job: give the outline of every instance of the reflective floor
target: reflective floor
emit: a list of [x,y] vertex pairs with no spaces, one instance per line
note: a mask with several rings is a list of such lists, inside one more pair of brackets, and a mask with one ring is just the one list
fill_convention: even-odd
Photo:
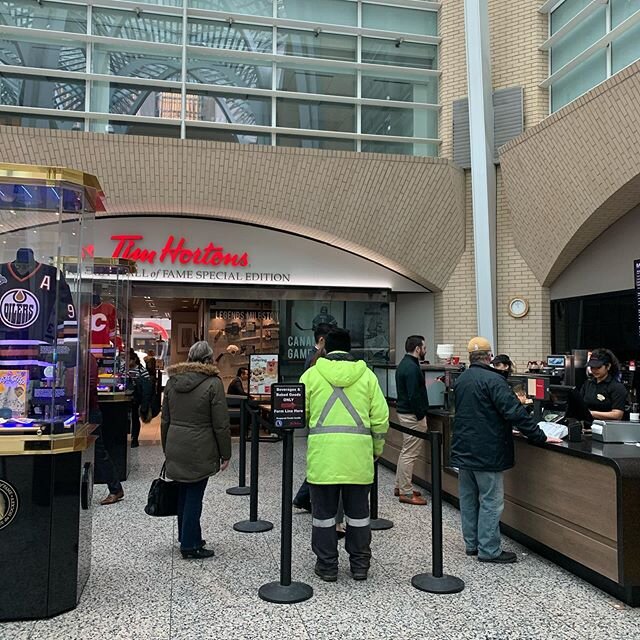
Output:
[[[0,624],[0,639],[110,640],[115,639],[268,639],[358,640],[370,638],[507,640],[512,639],[640,638],[640,609],[628,609],[611,597],[507,539],[504,547],[519,552],[518,565],[499,566],[482,564],[464,555],[457,510],[444,505],[444,570],[465,580],[466,589],[457,595],[437,596],[415,590],[411,585],[411,576],[430,569],[430,507],[402,505],[393,496],[393,473],[381,468],[380,515],[394,520],[394,529],[373,533],[373,562],[368,582],[355,582],[349,577],[347,557],[343,549],[338,583],[323,583],[313,573],[314,558],[310,546],[311,515],[294,512],[293,578],[313,585],[314,598],[298,605],[271,605],[257,598],[260,585],[278,578],[281,463],[281,444],[261,444],[260,495],[259,517],[275,522],[272,532],[246,535],[232,530],[232,523],[248,518],[249,498],[226,495],[225,488],[237,484],[237,466],[211,479],[205,498],[202,533],[217,554],[213,560],[184,561],[179,553],[173,519],[153,519],[142,512],[149,485],[161,466],[162,454],[151,428],[143,430],[142,446],[132,451],[132,471],[125,485],[125,501],[102,508],[97,503],[105,488],[96,485],[92,575],[77,609],[51,620]],[[294,474],[296,486],[304,474],[304,440],[297,437]]]

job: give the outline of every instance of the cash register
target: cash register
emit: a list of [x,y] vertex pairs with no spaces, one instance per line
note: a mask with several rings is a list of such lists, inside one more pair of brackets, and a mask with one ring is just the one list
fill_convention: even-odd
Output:
[[597,420],[591,425],[593,439],[607,443],[622,443],[629,442],[633,443],[640,442],[640,423],[627,421],[606,421]]

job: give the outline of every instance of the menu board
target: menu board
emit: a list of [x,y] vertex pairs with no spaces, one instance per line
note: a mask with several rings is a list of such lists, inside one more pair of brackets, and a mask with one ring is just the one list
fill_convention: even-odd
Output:
[[250,371],[249,388],[249,394],[254,396],[259,395],[270,395],[272,385],[278,383],[278,354],[251,354],[249,367]]
[[288,384],[274,384],[271,389],[272,417],[273,423],[276,428],[289,429],[303,429],[306,425],[305,400],[305,388],[304,384],[296,383]]
[[640,259],[634,261],[634,281],[636,300],[636,307],[637,327],[638,335],[640,335]]
[[4,370],[0,372],[0,412],[3,418],[17,418],[27,416],[27,391],[29,380],[29,372],[26,370]]

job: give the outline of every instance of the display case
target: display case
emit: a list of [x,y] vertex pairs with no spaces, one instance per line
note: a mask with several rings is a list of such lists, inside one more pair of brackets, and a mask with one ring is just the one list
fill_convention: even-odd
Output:
[[90,343],[91,353],[97,362],[98,371],[97,390],[100,398],[104,398],[107,394],[120,394],[126,391],[129,361],[128,352],[130,325],[128,304],[130,296],[130,275],[135,273],[135,263],[130,260],[115,258],[101,258],[95,257],[93,267],[94,276],[91,307],[91,330]]
[[[63,168],[0,164],[0,563],[3,579],[0,583],[0,620],[45,618],[75,607],[89,576],[91,556],[91,509],[93,482],[93,429],[91,411],[96,398],[90,387],[90,325],[93,251],[92,224],[95,212],[103,209],[101,188],[95,176]],[[66,271],[69,259],[76,265],[76,270]]]
[[93,213],[100,205],[99,185],[95,179],[80,172],[51,168],[31,168],[0,164],[0,435],[26,434],[49,435],[74,433],[77,427],[88,421],[88,383],[86,361],[88,354],[88,332],[90,276],[67,279],[64,270],[64,256],[73,256],[78,262],[90,266],[93,258],[82,247],[91,243]]

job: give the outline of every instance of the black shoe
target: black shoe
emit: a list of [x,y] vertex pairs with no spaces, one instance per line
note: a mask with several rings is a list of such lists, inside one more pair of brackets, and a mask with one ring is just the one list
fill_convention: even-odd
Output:
[[367,580],[368,574],[368,572],[363,570],[355,570],[357,571],[352,570],[352,576],[354,580],[361,581]]
[[492,558],[484,558],[480,557],[477,559],[481,562],[496,563],[504,564],[509,563],[517,563],[517,556],[515,552],[502,551],[500,555]]
[[346,537],[346,531],[341,530],[337,530],[337,536],[338,540],[343,539]]
[[305,511],[311,513],[311,503],[309,502],[299,502],[295,500],[292,501],[293,506],[297,508]]
[[465,552],[467,556],[477,556],[478,554],[478,550],[476,549],[472,550],[466,550]]
[[315,566],[314,571],[316,575],[326,582],[337,582],[337,571],[334,573],[325,572],[316,567]]
[[131,441],[131,448],[135,448],[139,447],[139,441],[136,439]]
[[187,551],[181,550],[182,557],[185,559],[203,559],[213,557],[215,554],[214,550],[201,547],[196,549]]

